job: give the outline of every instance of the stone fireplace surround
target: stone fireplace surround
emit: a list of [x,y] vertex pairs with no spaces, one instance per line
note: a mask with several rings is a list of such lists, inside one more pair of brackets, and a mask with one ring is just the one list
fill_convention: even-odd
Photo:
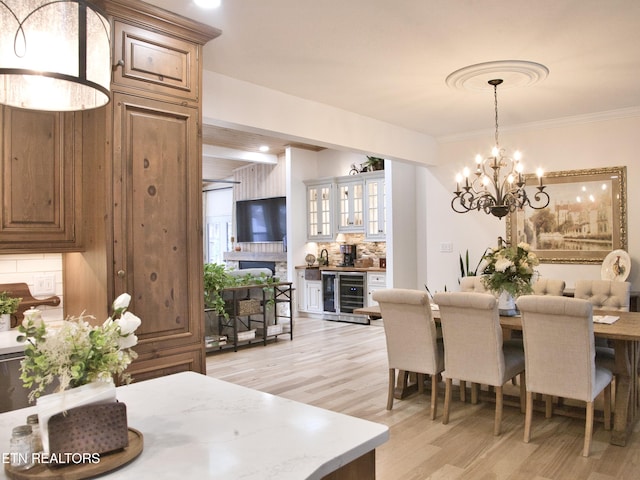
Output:
[[223,258],[229,268],[240,269],[240,262],[273,262],[275,265],[275,275],[281,279],[287,279],[287,252],[261,252],[239,251],[232,251],[230,252],[225,252]]

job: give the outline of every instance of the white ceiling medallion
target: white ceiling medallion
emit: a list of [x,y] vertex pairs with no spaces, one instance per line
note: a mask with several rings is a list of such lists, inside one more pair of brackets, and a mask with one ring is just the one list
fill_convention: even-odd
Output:
[[547,77],[549,72],[548,68],[541,64],[529,61],[513,60],[506,60],[502,61],[493,61],[467,66],[455,71],[446,77],[446,82],[449,87],[461,90],[484,91],[494,89],[488,82],[493,79],[499,78],[504,81],[502,89],[506,88],[530,86],[543,80]]

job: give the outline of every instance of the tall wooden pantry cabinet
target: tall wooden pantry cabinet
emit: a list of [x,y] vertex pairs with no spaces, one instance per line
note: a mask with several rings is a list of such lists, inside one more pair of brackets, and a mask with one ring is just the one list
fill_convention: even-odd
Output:
[[104,319],[114,298],[125,291],[132,296],[130,310],[143,320],[137,332],[140,343],[135,349],[140,356],[128,370],[137,381],[187,370],[205,373],[203,302],[201,111],[202,45],[221,34],[218,30],[183,18],[136,0],[105,0],[99,2],[111,19],[113,54],[112,100],[104,109],[84,112],[84,137],[85,251],[64,255],[65,295],[66,313],[77,314],[84,310]]

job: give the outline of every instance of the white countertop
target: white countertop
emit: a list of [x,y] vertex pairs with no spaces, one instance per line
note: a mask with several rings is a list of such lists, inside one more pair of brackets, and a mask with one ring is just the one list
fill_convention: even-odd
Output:
[[[128,425],[144,434],[144,449],[140,456],[128,465],[107,475],[108,479],[128,479],[147,480],[183,478],[188,479],[227,479],[284,480],[319,479],[386,442],[390,436],[387,426],[314,407],[191,372],[185,372],[117,388],[117,399],[127,404]],[[31,408],[0,414],[0,452],[8,452],[11,429],[25,420],[36,408]],[[5,478],[4,469],[0,469],[0,478]]]
[[25,343],[23,342],[17,342],[16,338],[19,334],[18,330],[14,327],[12,330],[0,332],[0,355],[1,355],[24,351]]

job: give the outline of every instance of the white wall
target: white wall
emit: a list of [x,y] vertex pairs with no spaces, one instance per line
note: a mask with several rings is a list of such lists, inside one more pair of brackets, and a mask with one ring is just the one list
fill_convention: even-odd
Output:
[[385,170],[387,225],[387,286],[397,288],[424,288],[417,285],[418,265],[416,260],[418,248],[418,232],[424,228],[424,224],[420,224],[417,220],[417,206],[421,201],[417,195],[416,188],[416,173],[419,167],[408,163],[398,162],[392,162]]
[[304,265],[304,259],[307,253],[305,246],[307,238],[306,187],[303,180],[318,177],[317,162],[318,153],[312,151],[288,147],[285,153],[287,195],[287,241],[288,245],[287,258],[288,278],[295,280],[295,265]]
[[[637,213],[637,207],[640,203],[640,163],[637,158],[639,148],[640,116],[561,126],[532,128],[501,134],[501,143],[505,148],[521,149],[527,172],[532,172],[540,165],[546,171],[556,171],[595,168],[609,166],[627,166],[628,251],[632,260],[631,272],[628,280],[632,282],[632,290],[640,290],[640,217]],[[428,199],[426,248],[428,252],[427,268],[420,273],[426,277],[429,285],[437,289],[456,286],[459,275],[458,254],[469,250],[473,261],[477,262],[486,246],[495,246],[497,237],[505,235],[505,222],[479,212],[455,214],[449,206],[455,185],[454,175],[466,165],[471,167],[475,153],[488,153],[492,139],[491,134],[465,140],[441,143],[438,155],[440,167],[428,167],[426,178]],[[573,287],[576,279],[584,278],[600,279],[600,265],[542,264],[538,269],[543,276],[565,279],[568,287]],[[440,243],[453,241],[453,254],[440,253]]]
[[296,97],[209,71],[203,71],[203,123],[224,126],[258,133],[265,132],[277,136],[339,150],[347,150],[383,158],[410,160],[426,164],[434,164],[437,145],[434,139],[427,135],[315,102]]

